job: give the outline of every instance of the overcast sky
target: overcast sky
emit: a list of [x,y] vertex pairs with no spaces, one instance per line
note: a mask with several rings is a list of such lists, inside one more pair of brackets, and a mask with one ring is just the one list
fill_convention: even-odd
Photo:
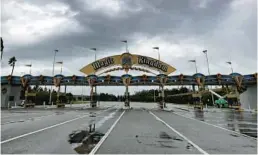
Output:
[[[97,50],[97,58],[123,53],[126,47],[119,40],[128,40],[129,52],[158,58],[158,54],[152,50],[152,46],[159,46],[160,50],[161,60],[171,65],[178,70],[172,74],[194,74],[195,68],[193,64],[187,61],[191,59],[196,59],[197,63],[198,71],[208,75],[205,55],[201,52],[208,49],[208,54],[211,74],[221,73],[228,74],[231,72],[229,65],[224,62],[228,61],[232,61],[234,71],[243,74],[247,74],[257,72],[257,51],[256,46],[257,40],[257,4],[256,0],[3,0],[1,6],[2,36],[5,44],[2,66],[2,75],[8,75],[11,71],[11,67],[7,65],[9,57],[16,56],[17,62],[13,75],[19,75],[29,72],[29,68],[23,65],[32,63],[32,75],[51,75],[54,52],[55,48],[59,50],[56,57],[56,61],[64,61],[63,75],[83,75],[79,70],[86,65],[94,60],[94,53],[88,49],[96,46]],[[112,92],[118,94],[123,94],[125,88],[121,87],[100,87],[99,92]],[[81,95],[82,89],[89,94],[89,88],[75,87],[67,90]],[[135,87],[130,89],[131,93],[145,87]],[[56,65],[55,73],[60,73],[60,66]],[[138,72],[130,72],[134,75],[141,75],[144,73]],[[122,72],[116,72],[112,74],[122,75]]]

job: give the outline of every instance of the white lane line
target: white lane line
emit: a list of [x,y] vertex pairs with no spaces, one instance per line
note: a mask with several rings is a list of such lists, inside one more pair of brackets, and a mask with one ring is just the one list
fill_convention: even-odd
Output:
[[119,117],[110,128],[105,134],[102,138],[98,143],[92,150],[89,154],[90,155],[91,155],[95,154],[100,147],[109,135],[114,128],[115,126],[121,118],[125,112],[124,110],[121,115]]
[[173,131],[183,138],[191,144],[199,151],[204,154],[209,154],[207,152],[202,149],[196,144],[194,143],[189,139],[179,132],[172,127],[164,121],[150,111],[149,112],[150,114],[154,116],[157,120],[161,122]]
[[[18,136],[2,141],[1,142],[0,144],[3,144],[17,139],[33,134],[49,129],[65,124],[71,122],[85,117],[90,115],[91,114],[88,114],[84,115],[80,117],[75,118],[64,122],[53,125],[45,128],[41,129],[31,132]],[[102,111],[99,113],[95,113],[98,115],[111,109],[106,109]]]
[[12,123],[17,123],[21,122],[32,121],[33,119],[33,121],[37,120],[41,120],[38,118],[45,118],[43,117],[53,116],[57,114],[49,114],[51,115],[47,115],[35,117],[27,118],[23,120],[17,120],[5,122],[0,125],[4,125]]
[[64,122],[53,125],[45,128],[41,129],[31,132],[18,136],[12,138],[2,141],[1,140],[1,144],[3,144],[17,139],[30,135],[43,131],[49,129],[62,125],[76,120],[83,118],[89,115],[88,113],[87,115],[83,115],[83,116],[72,119]]
[[235,131],[224,128],[216,125],[212,124],[202,121],[189,117],[176,113],[173,114],[175,114],[182,117],[190,119],[203,123],[214,127],[219,128],[226,131],[233,132],[233,133],[241,135],[246,137],[251,138],[255,140],[258,140],[256,138],[243,134]]

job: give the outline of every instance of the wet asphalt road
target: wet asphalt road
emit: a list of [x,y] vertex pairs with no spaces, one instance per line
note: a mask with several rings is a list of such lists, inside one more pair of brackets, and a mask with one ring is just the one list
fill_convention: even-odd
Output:
[[153,116],[150,115],[148,111],[139,109],[137,110],[130,110],[126,111],[122,118],[97,152],[97,154],[158,154],[199,154],[200,152],[185,140],[165,126],[161,123],[155,120]]
[[183,116],[192,118],[205,122],[219,126],[233,131],[239,132],[246,135],[257,138],[257,115],[256,113],[246,112],[245,111],[241,112],[236,111],[227,109],[223,109],[222,108],[223,112],[217,110],[203,111],[203,112],[196,110],[185,111],[180,109],[175,109],[174,111],[175,113]]
[[[112,124],[115,118],[121,113],[117,107],[109,106],[112,108],[104,108],[100,110],[52,110],[47,112],[54,114],[37,119],[31,120],[24,119],[24,122],[17,121],[13,123],[7,123],[1,126],[1,153],[6,154],[74,154],[78,153],[74,150],[74,146],[68,142],[68,135],[76,130],[83,130],[88,129],[88,125],[95,119],[97,129],[105,133]],[[13,120],[17,118],[17,114],[21,117],[17,120],[23,119],[23,115],[19,114],[24,110],[16,110],[19,112],[11,118],[8,118]],[[45,130],[38,132],[19,138],[16,137],[36,131],[43,130],[41,129],[45,129]],[[38,115],[44,115],[45,111],[43,110],[37,110]],[[90,112],[94,112],[97,117],[90,117]],[[18,138],[11,141],[7,140],[15,137]],[[109,120],[104,119],[108,116]],[[33,113],[30,119],[34,117]],[[24,113],[25,116],[30,115]],[[111,113],[113,117],[109,117]],[[65,124],[58,125],[63,122]],[[35,109],[31,111],[36,112]]]
[[[257,154],[256,139],[248,137],[203,123],[204,122],[210,123],[225,128],[246,134],[250,136],[257,137],[257,115],[249,113],[238,113],[230,111],[210,112],[206,112],[202,113],[193,111],[187,111],[173,108],[173,112],[156,110],[156,104],[137,103],[131,103],[132,109],[128,109],[121,118],[96,153],[117,154],[135,153],[140,154],[162,154],[166,153],[173,154],[200,154],[204,152],[211,154],[237,154]],[[106,133],[111,126],[118,118],[124,110],[122,110],[123,103],[103,103],[98,110],[86,109],[82,109],[79,105],[75,108],[57,109],[31,109],[27,111],[22,109],[7,111],[2,111],[1,126],[1,153],[7,154],[11,153],[18,154],[76,154],[75,148],[80,144],[70,144],[68,141],[68,135],[76,130],[85,130],[91,122],[95,121],[97,132]],[[166,124],[154,117],[151,113],[163,120]],[[92,112],[98,117],[90,117]]]

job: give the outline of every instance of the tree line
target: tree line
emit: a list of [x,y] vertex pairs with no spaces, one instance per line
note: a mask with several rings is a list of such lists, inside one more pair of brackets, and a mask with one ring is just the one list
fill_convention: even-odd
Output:
[[[186,104],[193,104],[193,99],[191,94],[187,95],[175,96],[169,96],[171,95],[182,94],[190,92],[192,92],[192,90],[185,87],[182,87],[178,89],[175,88],[171,89],[166,89],[164,90],[165,96],[165,102],[169,103]],[[154,89],[150,89],[152,90],[144,90],[134,93],[136,94],[131,95],[130,99],[131,101],[142,102],[156,102],[158,101],[159,91]],[[205,104],[209,105],[213,105],[212,97],[213,96],[209,93],[202,95],[202,102]],[[223,91],[217,93],[222,96],[226,94],[227,93],[223,90]],[[214,102],[217,98],[218,99],[215,95],[214,98]],[[155,98],[154,96],[155,94]]]
[[[178,89],[175,88],[171,89],[166,89],[164,90],[165,94],[165,102],[170,103],[184,104],[193,103],[192,96],[191,94],[187,95],[175,96],[169,96],[172,95],[181,94],[190,92],[193,91],[185,87],[182,87]],[[158,99],[159,93],[158,89],[151,89],[149,90],[142,90],[130,95],[130,101],[135,102],[158,102]],[[45,102],[47,104],[49,103],[49,99],[50,89],[44,88],[37,86],[29,86],[29,92],[31,92],[36,93],[36,97],[32,98],[34,97],[27,98],[33,100],[36,105],[41,105]],[[75,97],[72,93],[65,93],[61,92],[58,94],[60,94],[59,98],[62,103],[69,103],[78,100],[82,100],[82,96],[84,101],[89,101],[91,96],[87,95],[79,96]],[[117,95],[106,93],[99,93],[97,96],[97,100],[102,101],[124,101],[125,97],[122,95]],[[203,103],[210,105],[212,105],[212,99],[211,94],[203,94],[202,99]],[[56,104],[57,97],[57,93],[54,89],[51,94],[53,104]],[[218,92],[218,94],[223,95],[221,96],[225,95],[225,91],[220,91],[222,92]],[[24,92],[22,92],[23,96],[21,98],[25,99],[24,95]],[[214,100],[218,99],[216,98],[218,97],[214,96]]]

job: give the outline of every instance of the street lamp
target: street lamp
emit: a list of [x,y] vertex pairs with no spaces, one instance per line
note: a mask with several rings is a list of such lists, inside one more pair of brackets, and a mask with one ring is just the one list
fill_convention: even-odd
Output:
[[25,66],[30,68],[29,73],[31,76],[31,70],[32,64],[29,64],[25,65]]
[[160,56],[159,47],[153,47],[154,50],[157,50],[158,54],[158,59],[160,62]]
[[56,64],[60,64],[61,65],[61,69],[60,74],[62,74],[62,71],[63,61],[59,61],[61,62],[56,62]]
[[208,74],[210,75],[209,62],[208,57],[207,50],[205,50],[202,52],[206,55],[206,59],[208,67]]
[[92,49],[95,53],[95,62],[96,60],[96,53],[97,49],[95,48],[90,48],[91,51]]
[[232,62],[230,60],[229,62],[225,62],[228,63],[230,65],[232,73],[233,73],[233,71]]
[[[159,95],[161,91],[161,95],[158,96],[162,96],[162,105],[163,103],[162,107],[164,108],[165,107],[164,94],[164,84],[163,86],[159,86]],[[153,50],[156,50],[158,53],[158,59],[160,62],[160,56],[159,47],[153,47]],[[161,72],[159,69],[159,74],[161,74]],[[154,96],[155,94],[155,89],[154,91]]]
[[[95,62],[96,60],[96,53],[97,49],[95,48],[90,48],[91,51],[92,49],[95,53]],[[95,91],[97,96],[97,86],[95,86]],[[96,74],[96,71],[93,73]],[[83,87],[82,88],[83,90]],[[82,95],[82,97],[83,97],[83,96]]]
[[[210,75],[209,62],[208,57],[207,50],[204,50],[203,52],[206,56],[207,65],[208,69],[208,74]],[[212,98],[213,105],[215,105],[214,102],[214,98],[213,93],[211,94]],[[212,90],[212,85],[211,88]],[[208,89],[209,89],[209,88],[208,87]],[[206,103],[206,105],[207,105],[207,104]]]
[[196,60],[189,60],[189,62],[194,62],[195,64],[196,73],[197,73],[197,69]]
[[[52,74],[52,78],[54,76],[54,72],[55,62],[56,52],[57,54],[58,50],[54,50],[54,58],[53,63]],[[52,94],[52,83],[51,86],[50,91],[49,104],[51,104]]]
[[120,41],[126,44],[126,53],[129,53],[128,46],[127,42],[128,44],[127,40],[122,40]]

